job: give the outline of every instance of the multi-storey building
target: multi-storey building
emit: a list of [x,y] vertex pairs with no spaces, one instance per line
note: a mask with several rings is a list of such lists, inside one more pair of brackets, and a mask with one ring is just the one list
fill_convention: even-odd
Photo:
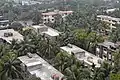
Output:
[[120,18],[115,18],[110,16],[102,15],[98,15],[97,18],[97,20],[100,20],[105,22],[109,25],[110,29],[110,30],[117,27],[114,25],[119,24],[120,24]]
[[40,25],[34,25],[32,26],[35,31],[40,34],[45,36],[46,37],[47,37],[51,40],[56,40],[60,33],[61,32],[59,32],[56,30],[43,24],[38,24]]
[[72,54],[74,54],[76,58],[85,64],[86,66],[91,67],[93,66],[91,65],[95,65],[95,67],[100,67],[102,62],[103,62],[103,58],[102,60],[101,58],[94,55],[86,51],[85,50],[78,47],[74,45],[70,44],[69,44],[66,46],[60,47],[62,51],[64,51],[71,55]]
[[113,54],[118,48],[119,47],[119,43],[115,43],[107,41],[106,41],[102,43],[99,43],[96,48],[96,56],[97,56],[105,60],[110,61],[110,62],[114,60],[114,58]]
[[3,30],[0,30],[0,42],[6,43],[4,42],[11,43],[11,42],[14,38],[14,40],[22,41],[23,40],[23,36],[19,33],[16,31],[12,29],[7,29]]
[[108,9],[104,11],[107,13],[111,13],[117,10],[119,10],[119,8],[111,8],[113,9]]
[[5,17],[1,16],[0,17],[0,28],[4,28],[9,26],[9,20],[3,18]]
[[67,15],[68,17],[68,15],[73,13],[73,11],[54,11],[52,12],[42,13],[43,21],[43,23],[48,23],[49,22],[54,23],[55,21],[55,15],[59,14],[60,15],[61,15],[64,20]]
[[37,77],[41,78],[41,80],[66,80],[62,78],[65,76],[60,72],[57,70],[43,59],[39,56],[37,54],[33,54],[29,53],[27,55],[19,57],[17,58],[22,62],[21,66],[25,72],[27,72],[31,75],[35,75]]

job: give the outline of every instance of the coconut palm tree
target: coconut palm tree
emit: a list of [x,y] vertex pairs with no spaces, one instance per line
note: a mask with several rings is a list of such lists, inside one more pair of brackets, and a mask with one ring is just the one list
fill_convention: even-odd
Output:
[[34,49],[35,49],[35,45],[30,43],[31,42],[25,40],[23,41],[18,45],[20,46],[18,50],[19,54],[19,56],[24,55],[25,55],[30,52],[31,53],[35,52]]
[[23,76],[22,76],[20,71],[22,70],[20,67],[20,63],[17,59],[16,53],[14,52],[9,52],[1,58],[1,60],[3,63],[2,68],[3,68],[1,72],[0,73],[0,79],[3,80],[7,80],[9,78],[13,79],[17,79],[18,78],[23,79]]
[[[66,52],[60,52],[56,55],[56,57],[55,57],[55,66],[59,71],[64,72],[65,68],[69,67],[65,65],[70,65],[67,62],[70,60],[69,55]],[[66,67],[65,66],[66,66]]]
[[33,24],[37,25],[41,23],[42,23],[42,17],[41,13],[37,10],[33,11],[33,18],[32,19],[34,23]]
[[56,42],[54,40],[54,42],[50,40],[50,39],[46,37],[44,41],[41,42],[41,51],[39,52],[43,53],[43,54],[46,58],[50,58],[55,57],[58,52],[59,52],[59,48]]

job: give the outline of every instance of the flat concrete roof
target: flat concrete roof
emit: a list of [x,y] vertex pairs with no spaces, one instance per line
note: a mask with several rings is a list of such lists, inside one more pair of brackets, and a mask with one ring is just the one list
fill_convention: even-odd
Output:
[[110,46],[115,47],[115,43],[107,41],[106,41],[102,43],[99,43],[97,44],[105,47],[110,48]]
[[46,13],[42,13],[42,15],[48,15],[48,16],[52,15],[56,15],[58,13],[54,12],[48,12]]
[[9,20],[1,20],[0,23],[9,22]]
[[52,28],[45,25],[33,25],[35,26],[31,26],[36,29],[46,27],[49,29],[46,31],[40,32],[43,33],[44,33],[50,36],[59,36],[60,32],[59,32],[56,30]]
[[[80,61],[84,61],[86,64],[91,65],[94,63],[96,65],[96,67],[100,67],[102,65],[98,63],[98,60],[103,61],[104,60],[84,50],[84,49],[82,49],[74,45],[71,44],[68,44],[71,45],[71,47],[68,47],[68,46],[63,46],[63,47],[60,47],[63,51],[66,51],[69,54],[71,55],[72,52],[74,53],[78,60],[80,60]],[[81,53],[84,52],[85,53],[85,56],[82,56],[82,57],[78,54],[80,51]],[[88,61],[88,58],[91,57],[92,58],[92,62]],[[92,63],[92,62],[94,62]]]
[[41,80],[55,80],[51,78],[53,75],[58,75],[60,79],[58,80],[61,80],[62,77],[64,77],[64,75],[52,66],[39,56],[36,54],[31,54],[32,56],[32,58],[30,58],[26,55],[24,56],[18,57],[19,60],[26,65],[28,70],[31,74],[35,74],[36,76],[41,78]]
[[42,32],[51,36],[59,36],[60,32],[59,32],[56,30],[52,28],[48,27],[48,31]]
[[111,20],[120,21],[120,18],[117,18],[105,15],[97,15],[97,17],[99,17]]
[[48,15],[49,16],[59,14],[63,14],[68,13],[69,14],[74,12],[72,11],[52,11],[54,12],[50,12],[42,13],[42,15]]
[[[0,30],[0,38],[2,38],[2,39],[7,41],[8,43],[12,43],[9,41],[12,41],[14,39],[19,41],[23,40],[23,36],[19,33],[16,31],[12,29],[6,29],[4,30]],[[8,33],[9,32],[13,33],[13,36],[7,37],[4,36],[4,33]]]

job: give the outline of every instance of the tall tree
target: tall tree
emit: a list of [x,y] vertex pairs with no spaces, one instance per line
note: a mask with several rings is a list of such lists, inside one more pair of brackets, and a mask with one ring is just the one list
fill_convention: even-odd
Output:
[[3,61],[2,69],[3,68],[0,73],[0,79],[3,80],[8,80],[8,78],[15,79],[19,78],[22,79],[23,79],[23,77],[20,71],[22,70],[20,67],[20,63],[17,59],[16,53],[14,52],[7,52],[9,53],[5,55],[1,58],[1,61]]

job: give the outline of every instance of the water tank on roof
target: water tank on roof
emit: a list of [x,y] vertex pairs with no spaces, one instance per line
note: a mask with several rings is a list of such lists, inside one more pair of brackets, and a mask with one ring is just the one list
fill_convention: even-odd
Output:
[[30,59],[31,58],[33,57],[31,53],[27,53],[27,55]]
[[70,44],[66,45],[70,48],[72,48],[72,45]]
[[85,53],[86,52],[83,51],[75,53],[77,57],[81,58],[85,57]]
[[98,62],[100,64],[102,64],[102,60],[98,59],[97,63]]
[[9,37],[13,36],[13,33],[9,32],[5,33],[4,32],[4,37]]
[[91,63],[93,63],[93,57],[87,57],[87,61]]

